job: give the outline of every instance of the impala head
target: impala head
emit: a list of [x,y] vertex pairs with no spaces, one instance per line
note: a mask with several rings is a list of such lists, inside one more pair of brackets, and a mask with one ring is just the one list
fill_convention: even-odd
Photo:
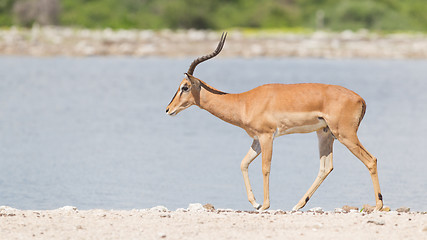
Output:
[[213,53],[200,57],[194,60],[190,66],[184,78],[181,82],[177,91],[169,104],[166,109],[166,114],[173,116],[177,114],[181,111],[199,102],[200,91],[201,85],[201,81],[193,76],[193,72],[198,64],[214,57],[219,54],[222,49],[224,45],[227,34],[223,33],[217,47]]

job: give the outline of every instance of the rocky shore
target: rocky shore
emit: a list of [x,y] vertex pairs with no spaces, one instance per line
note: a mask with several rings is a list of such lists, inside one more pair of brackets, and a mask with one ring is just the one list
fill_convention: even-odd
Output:
[[425,239],[427,235],[427,212],[410,212],[405,209],[401,211],[375,212],[369,213],[357,211],[342,211],[344,207],[333,211],[324,211],[319,208],[312,209],[306,212],[294,211],[271,210],[262,212],[252,211],[237,211],[229,209],[215,209],[212,205],[190,204],[187,209],[180,208],[175,211],[171,211],[161,205],[150,209],[130,210],[79,210],[74,207],[68,206],[53,210],[20,210],[0,205],[0,236],[4,239],[130,239],[351,239]]
[[[7,29],[0,29],[0,55],[41,56],[131,56],[144,57],[149,56],[172,57],[182,57],[197,56],[213,49],[219,40],[221,32],[194,30],[162,30],[158,31],[148,30],[114,30],[108,29],[96,30],[35,26],[30,29],[22,29],[14,27]],[[363,30],[355,32],[347,31],[335,33],[320,31],[298,34],[279,31],[250,31],[230,30],[225,48],[221,55],[227,57],[297,57],[332,58],[375,58],[398,59],[427,59],[427,34],[418,33],[410,34],[390,34],[382,35]]]

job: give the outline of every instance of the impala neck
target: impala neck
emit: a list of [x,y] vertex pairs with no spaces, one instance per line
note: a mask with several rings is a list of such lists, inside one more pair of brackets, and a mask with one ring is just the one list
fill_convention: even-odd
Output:
[[225,121],[234,125],[240,126],[242,121],[240,112],[241,113],[242,109],[241,104],[238,100],[238,94],[230,94],[222,92],[212,87],[201,81],[200,96],[199,101],[195,103],[201,108],[206,110],[215,116]]

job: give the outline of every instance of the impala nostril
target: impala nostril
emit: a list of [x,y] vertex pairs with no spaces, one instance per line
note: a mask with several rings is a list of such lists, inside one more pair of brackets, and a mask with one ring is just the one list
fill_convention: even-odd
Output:
[[167,108],[166,111],[167,114],[169,112],[169,108]]

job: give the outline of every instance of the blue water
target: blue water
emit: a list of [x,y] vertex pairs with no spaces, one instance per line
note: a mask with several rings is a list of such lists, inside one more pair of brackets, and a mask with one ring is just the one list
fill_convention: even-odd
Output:
[[[250,209],[240,170],[240,162],[253,142],[242,129],[232,126],[193,106],[175,117],[165,115],[165,109],[175,92],[192,59],[140,58],[48,58],[0,57],[0,204],[22,209],[51,209],[69,205],[84,209],[98,208],[113,209],[147,208],[159,205],[174,209],[196,202],[213,204],[216,208]],[[427,187],[427,139],[427,61],[397,60],[346,60],[261,58],[257,59],[232,59],[216,58],[198,66],[195,75],[215,87],[227,92],[243,92],[265,83],[291,83],[314,82],[342,85],[356,92],[366,100],[368,108],[359,130],[359,138],[367,149],[378,158],[379,177],[385,204],[393,208],[407,206],[415,210],[426,211]],[[314,181],[319,165],[316,133],[283,136],[275,140],[270,184],[271,208],[289,210],[294,206]],[[305,209],[319,206],[328,210],[348,204],[358,206],[375,203],[372,183],[366,167],[336,140],[334,147],[334,169],[309,202]],[[255,196],[262,202],[262,181],[259,157],[251,164],[249,173]]]

